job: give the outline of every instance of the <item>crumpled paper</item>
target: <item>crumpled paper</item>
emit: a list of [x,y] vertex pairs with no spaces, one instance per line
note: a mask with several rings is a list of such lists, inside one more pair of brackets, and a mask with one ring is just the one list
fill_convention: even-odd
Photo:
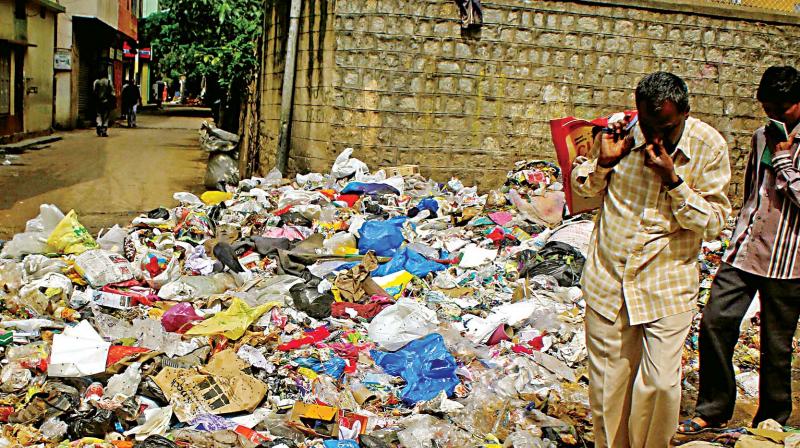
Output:
[[373,252],[368,252],[364,257],[362,262],[351,269],[338,274],[334,281],[334,285],[339,291],[343,299],[354,302],[360,302],[367,294],[364,288],[365,281],[370,278],[370,273],[378,267],[377,258]]

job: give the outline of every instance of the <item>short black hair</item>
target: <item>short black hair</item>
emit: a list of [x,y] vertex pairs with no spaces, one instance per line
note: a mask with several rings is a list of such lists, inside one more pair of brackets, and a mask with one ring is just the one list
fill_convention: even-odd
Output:
[[763,74],[758,88],[756,96],[759,102],[766,103],[796,103],[800,102],[800,74],[794,67],[788,66],[771,66]]
[[677,108],[679,112],[689,112],[689,101],[688,88],[683,79],[671,73],[667,72],[659,71],[650,74],[641,79],[636,88],[635,95],[637,104],[643,103],[651,110],[656,111],[660,111],[666,101],[672,102]]

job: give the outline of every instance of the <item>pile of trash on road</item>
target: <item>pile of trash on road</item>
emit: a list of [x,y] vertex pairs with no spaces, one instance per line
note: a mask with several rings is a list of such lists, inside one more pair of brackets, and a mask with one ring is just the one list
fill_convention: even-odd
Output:
[[[119,447],[552,447],[590,444],[592,439],[585,369],[584,304],[578,285],[593,225],[590,215],[563,221],[564,199],[557,165],[540,161],[519,162],[503,187],[483,195],[455,179],[441,184],[418,175],[387,177],[384,170],[373,173],[347,150],[338,157],[329,174],[311,173],[284,180],[277,171],[200,195],[175,193],[176,207],[155,209],[124,227],[113,227],[94,238],[72,210],[67,213],[46,204],[25,230],[3,245],[0,255],[0,419],[3,423],[0,446]],[[208,145],[233,147],[206,131]]]

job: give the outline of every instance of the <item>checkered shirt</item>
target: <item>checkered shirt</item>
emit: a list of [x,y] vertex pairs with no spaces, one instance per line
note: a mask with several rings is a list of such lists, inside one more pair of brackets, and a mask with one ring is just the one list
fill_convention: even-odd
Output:
[[[731,175],[727,143],[721,135],[709,125],[689,116],[673,157],[676,172],[685,182],[671,190],[667,189],[658,175],[644,164],[643,138],[638,125],[634,132],[636,146],[624,159],[610,169],[598,166],[596,157],[580,158],[571,176],[573,193],[586,197],[605,195],[592,236],[581,283],[588,306],[609,320],[615,320],[625,301],[631,325],[639,325],[694,309],[699,286],[698,252],[703,239],[714,239],[724,228],[732,207],[726,195]],[[596,144],[593,153],[600,150]]]

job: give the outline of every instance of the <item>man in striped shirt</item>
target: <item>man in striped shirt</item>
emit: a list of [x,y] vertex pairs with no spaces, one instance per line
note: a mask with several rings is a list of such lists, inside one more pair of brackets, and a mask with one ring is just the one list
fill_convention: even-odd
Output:
[[771,67],[764,73],[756,95],[768,117],[779,122],[758,129],[752,139],[752,149],[746,171],[744,201],[730,245],[712,287],[710,300],[704,310],[700,333],[700,386],[695,418],[680,424],[679,432],[690,434],[722,426],[732,417],[736,398],[736,384],[732,362],[733,351],[739,335],[740,324],[755,295],[759,293],[761,305],[761,351],[759,393],[759,406],[752,425],[771,418],[784,425],[791,413],[791,370],[792,342],[800,312],[800,184],[800,166],[795,136],[800,130],[800,73],[792,67]]
[[589,366],[590,399],[596,447],[626,448],[667,447],[678,423],[682,348],[695,312],[699,285],[697,254],[703,238],[715,238],[724,227],[731,208],[726,194],[730,178],[730,168],[727,143],[719,133],[706,123],[689,116],[689,99],[687,86],[681,78],[667,72],[657,72],[644,77],[635,89],[639,124],[629,133],[624,132],[627,119],[614,124],[612,132],[598,134],[590,159],[578,160],[572,174],[573,193],[586,197],[603,196],[603,202],[592,237],[581,283],[587,305],[585,324]]

